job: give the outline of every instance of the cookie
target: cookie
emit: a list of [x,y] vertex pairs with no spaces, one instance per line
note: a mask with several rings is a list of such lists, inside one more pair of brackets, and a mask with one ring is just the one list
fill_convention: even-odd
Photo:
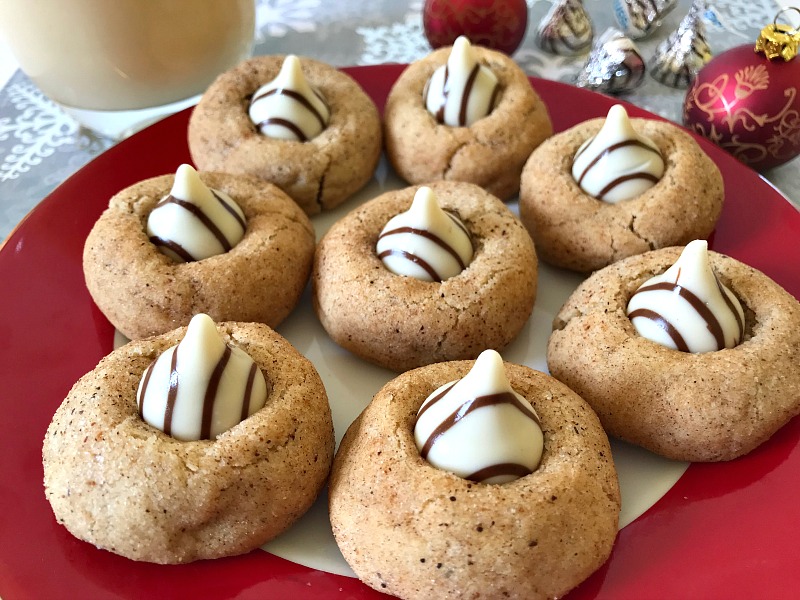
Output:
[[669,123],[650,119],[632,118],[631,122],[636,130],[654,142],[664,160],[664,171],[657,183],[634,198],[614,203],[601,201],[583,191],[572,174],[573,158],[581,146],[601,130],[605,119],[586,121],[550,138],[532,153],[522,172],[519,206],[520,217],[530,232],[541,259],[556,266],[587,273],[601,268],[623,258],[663,247],[685,244],[694,239],[707,238],[713,230],[721,211],[724,197],[723,181],[719,169],[688,133]]
[[580,395],[594,408],[608,434],[641,446],[669,458],[688,461],[728,461],[757,448],[800,411],[800,304],[766,275],[730,257],[709,251],[711,264],[720,282],[734,293],[744,308],[744,341],[732,348],[693,354],[672,349],[638,335],[625,310],[630,299],[643,282],[664,271],[677,260],[682,248],[666,248],[631,257],[598,271],[581,284],[556,315],[546,355],[550,372]]
[[159,334],[187,324],[194,314],[207,313],[216,321],[231,320],[261,322],[275,327],[290,313],[300,299],[310,273],[315,243],[315,234],[310,220],[287,195],[276,187],[253,177],[216,173],[201,173],[200,177],[205,184],[229,195],[241,208],[246,219],[245,237],[228,251],[202,260],[180,263],[165,255],[148,239],[147,218],[162,198],[169,195],[174,179],[172,175],[161,176],[139,182],[115,195],[90,232],[84,247],[83,266],[87,287],[95,303],[116,328],[132,340]]
[[309,216],[337,206],[365,185],[371,178],[379,160],[382,146],[382,135],[380,117],[374,103],[351,77],[327,64],[305,57],[301,59],[303,73],[310,84],[319,91],[330,111],[330,120],[320,134],[305,142],[272,138],[261,134],[248,115],[248,108],[253,95],[260,87],[278,77],[285,56],[258,56],[245,61],[218,77],[206,91],[191,115],[188,132],[188,140],[192,159],[199,169],[256,176],[281,187]]
[[385,386],[349,428],[334,459],[329,488],[329,506],[334,535],[345,558],[361,580],[377,590],[403,598],[559,598],[590,575],[608,559],[617,532],[620,501],[619,488],[607,438],[591,408],[575,393],[549,376],[526,367],[505,363],[512,388],[532,404],[540,418],[545,447],[537,471],[506,484],[476,483],[432,466],[419,455],[413,432],[418,409],[429,394],[446,383],[464,376],[473,364],[469,360],[428,365],[400,375]]
[[390,219],[409,208],[418,188],[412,187],[386,193],[360,206],[333,225],[318,244],[312,272],[312,295],[314,308],[324,328],[337,344],[370,362],[398,371],[445,360],[474,358],[486,348],[501,349],[513,339],[528,320],[536,298],[537,262],[534,247],[524,227],[501,201],[476,185],[462,182],[438,182],[430,185],[443,208],[451,211],[462,220],[474,241],[474,256],[465,270],[441,282],[425,281],[392,273],[383,265],[376,250],[379,234]]
[[384,133],[387,156],[395,171],[409,183],[416,184],[442,180],[471,182],[482,187],[503,200],[511,198],[519,189],[521,171],[529,155],[541,142],[553,133],[547,109],[532,87],[529,78],[516,63],[505,54],[475,45],[472,49],[479,64],[489,68],[496,77],[499,85],[493,108],[489,114],[468,126],[452,126],[438,122],[425,105],[426,86],[436,70],[446,64],[452,47],[441,48],[406,68],[390,90],[384,113]]
[[249,323],[222,323],[217,328],[228,344],[241,348],[253,358],[267,381],[269,392],[264,407],[214,440],[180,441],[145,423],[137,413],[137,388],[146,369],[157,356],[184,337],[185,328],[145,340],[132,342],[112,352],[77,382],[55,414],[43,441],[44,491],[56,517],[73,535],[94,545],[132,559],[160,563],[181,563],[249,552],[282,532],[311,506],[325,482],[333,456],[334,442],[331,414],[323,385],[314,367],[285,340],[265,325]]

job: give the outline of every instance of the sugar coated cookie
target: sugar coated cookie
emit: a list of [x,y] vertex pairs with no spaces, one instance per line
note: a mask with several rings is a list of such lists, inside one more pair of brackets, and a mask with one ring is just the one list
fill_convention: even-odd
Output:
[[[288,315],[298,302],[310,274],[315,243],[315,235],[310,220],[287,195],[277,188],[254,177],[201,172],[198,178],[210,188],[234,200],[243,213],[241,222],[226,209],[217,207],[232,223],[231,228],[243,235],[240,240],[206,258],[184,262],[162,251],[164,244],[170,245],[150,230],[150,216],[157,210],[167,210],[175,206],[169,199],[176,178],[170,174],[138,182],[116,194],[89,234],[84,248],[83,266],[87,287],[98,307],[117,329],[131,339],[156,335],[186,324],[196,313],[207,313],[216,321],[232,320],[262,322],[275,327]],[[180,226],[177,230],[182,234],[187,228]]]
[[[293,98],[281,93],[291,85],[293,74],[282,67],[296,57],[258,56],[245,61],[217,78],[203,95],[190,118],[188,140],[193,161],[203,170],[254,175],[283,189],[309,215],[337,206],[365,185],[372,176],[381,154],[382,136],[380,116],[374,103],[350,76],[325,63],[305,57],[300,58],[295,68],[303,79],[302,89],[305,100],[291,88],[288,92]],[[287,127],[276,126],[275,121],[287,125],[283,105],[270,106],[282,100],[300,107],[300,115],[289,125],[298,135],[275,133],[276,128],[288,132]]]
[[[511,598],[530,599],[562,597],[607,560],[617,533],[620,499],[618,483],[606,435],[591,408],[576,394],[551,377],[523,366],[504,363],[512,389],[535,409],[544,439],[541,461],[532,472],[506,484],[478,483],[435,467],[423,459],[413,436],[419,408],[430,394],[447,383],[465,376],[474,364],[473,360],[433,364],[406,372],[388,383],[349,428],[335,457],[330,483],[329,507],[334,536],[346,560],[364,583],[380,591],[407,599],[448,598]],[[470,412],[477,419],[486,406]]]
[[[556,316],[546,353],[550,373],[581,395],[594,408],[609,435],[618,437],[670,458],[689,461],[716,461],[733,459],[754,450],[800,411],[800,304],[766,275],[736,260],[714,252],[708,252],[722,294],[732,293],[739,302],[727,303],[722,295],[715,303],[730,313],[726,324],[720,316],[712,319],[713,298],[694,302],[683,283],[684,274],[679,271],[665,281],[644,286],[643,299],[656,294],[668,294],[659,311],[664,323],[653,327],[654,305],[628,304],[641,285],[674,265],[684,248],[667,248],[624,259],[593,274],[575,291]],[[652,329],[661,329],[663,341],[654,341],[639,334],[631,318]],[[698,313],[681,316],[688,328],[669,314],[680,303]],[[741,336],[738,322],[742,317]]]
[[[461,46],[457,43],[452,47],[440,48],[428,56],[411,64],[400,76],[390,91],[384,113],[384,131],[387,155],[396,172],[409,183],[416,184],[439,180],[465,181],[479,185],[505,201],[519,191],[521,169],[533,150],[553,132],[547,109],[532,87],[529,78],[516,63],[503,53],[476,46],[471,47],[470,71],[463,77],[465,92],[457,94],[451,89],[446,93],[438,89],[445,85],[433,75],[444,77],[444,68],[453,52]],[[453,121],[448,118],[452,109],[442,106],[441,119],[425,105],[437,92],[442,99],[456,99]],[[475,80],[479,79],[486,70],[496,79],[496,87],[488,86],[483,97],[475,98]],[[486,116],[472,120],[467,113],[477,104],[491,109]],[[449,87],[456,85],[453,64],[448,64]],[[469,76],[473,68],[478,70],[478,76]],[[459,121],[458,115],[462,111],[465,117]]]
[[[266,325],[250,323],[221,323],[215,328],[235,354],[244,352],[251,357],[267,384],[264,406],[213,439],[181,441],[139,418],[136,393],[150,364],[187,335],[185,327],[147,340],[132,342],[112,352],[76,383],[54,416],[43,441],[44,491],[57,520],[78,538],[131,559],[160,563],[181,563],[248,552],[281,533],[310,507],[326,481],[333,454],[334,440],[330,410],[323,385],[313,365]],[[176,430],[181,408],[176,404],[171,420]],[[178,372],[188,352],[176,351]],[[178,404],[182,403],[180,387],[188,384],[178,375]],[[159,376],[149,378],[151,393]],[[145,401],[150,405],[155,401],[148,395]]]
[[443,208],[459,219],[473,240],[474,252],[463,270],[445,279],[432,281],[395,273],[382,263],[378,250],[379,237],[389,221],[409,209],[420,188],[414,187],[388,192],[362,205],[334,224],[317,246],[312,275],[314,308],[324,328],[337,344],[371,362],[399,371],[434,362],[475,357],[486,348],[501,349],[514,338],[530,317],[536,296],[537,264],[533,243],[522,224],[500,200],[473,184],[458,182],[437,182],[429,186]]
[[[608,147],[595,149],[577,156],[583,146],[602,131],[607,119],[592,119],[553,136],[532,153],[522,173],[519,205],[521,219],[533,236],[539,256],[548,263],[580,272],[591,272],[625,257],[663,247],[684,244],[694,239],[707,238],[713,230],[722,209],[724,194],[722,177],[718,168],[689,134],[674,125],[657,120],[632,118],[629,125],[645,139],[636,146],[620,144],[618,139],[611,139]],[[623,194],[621,200],[612,195],[628,186],[633,186],[634,196]],[[586,161],[578,173],[573,175],[573,162]],[[609,165],[621,156],[624,164]]]

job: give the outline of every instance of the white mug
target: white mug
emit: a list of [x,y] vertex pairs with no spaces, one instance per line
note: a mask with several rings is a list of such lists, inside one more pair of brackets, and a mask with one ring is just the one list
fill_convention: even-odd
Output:
[[0,33],[22,69],[43,92],[80,123],[104,135],[116,138],[125,137],[146,124],[191,104],[219,74],[251,55],[255,24],[255,0],[0,0]]

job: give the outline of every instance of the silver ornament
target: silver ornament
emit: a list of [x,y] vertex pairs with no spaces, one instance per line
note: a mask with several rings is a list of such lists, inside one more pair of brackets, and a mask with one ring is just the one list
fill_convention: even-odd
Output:
[[614,0],[613,7],[615,17],[623,32],[627,34],[633,39],[645,38],[661,25],[662,18],[677,6],[677,0]]
[[539,24],[536,34],[536,43],[542,49],[557,55],[570,56],[581,54],[589,49],[593,36],[593,27],[591,19],[583,5],[582,0],[556,0]]
[[645,64],[639,51],[633,41],[616,28],[608,28],[597,40],[575,82],[576,86],[590,89],[609,94],[618,94],[632,91],[642,84],[646,70]]
[[680,23],[676,30],[657,46],[651,65],[651,73],[654,78],[661,83],[674,88],[687,89],[699,71],[712,57],[712,53],[705,36],[705,26],[703,20],[703,15],[706,11],[706,0],[694,0],[689,12]]

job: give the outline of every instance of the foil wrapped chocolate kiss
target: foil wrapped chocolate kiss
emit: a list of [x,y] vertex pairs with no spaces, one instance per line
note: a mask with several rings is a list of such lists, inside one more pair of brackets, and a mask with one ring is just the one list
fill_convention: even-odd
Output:
[[689,12],[681,22],[676,30],[657,46],[651,65],[651,74],[653,78],[662,83],[671,87],[682,89],[688,88],[702,67],[712,59],[712,53],[705,35],[705,26],[702,19],[707,7],[705,0],[695,0]]
[[583,68],[578,74],[576,81],[576,86],[581,87],[608,94],[618,94],[632,91],[643,83],[646,68],[640,52],[632,40],[624,35],[619,29],[609,28],[598,38]]
[[614,15],[622,30],[632,38],[637,39],[647,37],[661,25],[661,21],[677,4],[677,0],[614,0],[613,5]]
[[539,24],[536,35],[536,44],[544,50],[558,55],[569,56],[580,54],[589,49],[593,38],[593,27],[591,19],[583,5],[582,0],[557,0]]

